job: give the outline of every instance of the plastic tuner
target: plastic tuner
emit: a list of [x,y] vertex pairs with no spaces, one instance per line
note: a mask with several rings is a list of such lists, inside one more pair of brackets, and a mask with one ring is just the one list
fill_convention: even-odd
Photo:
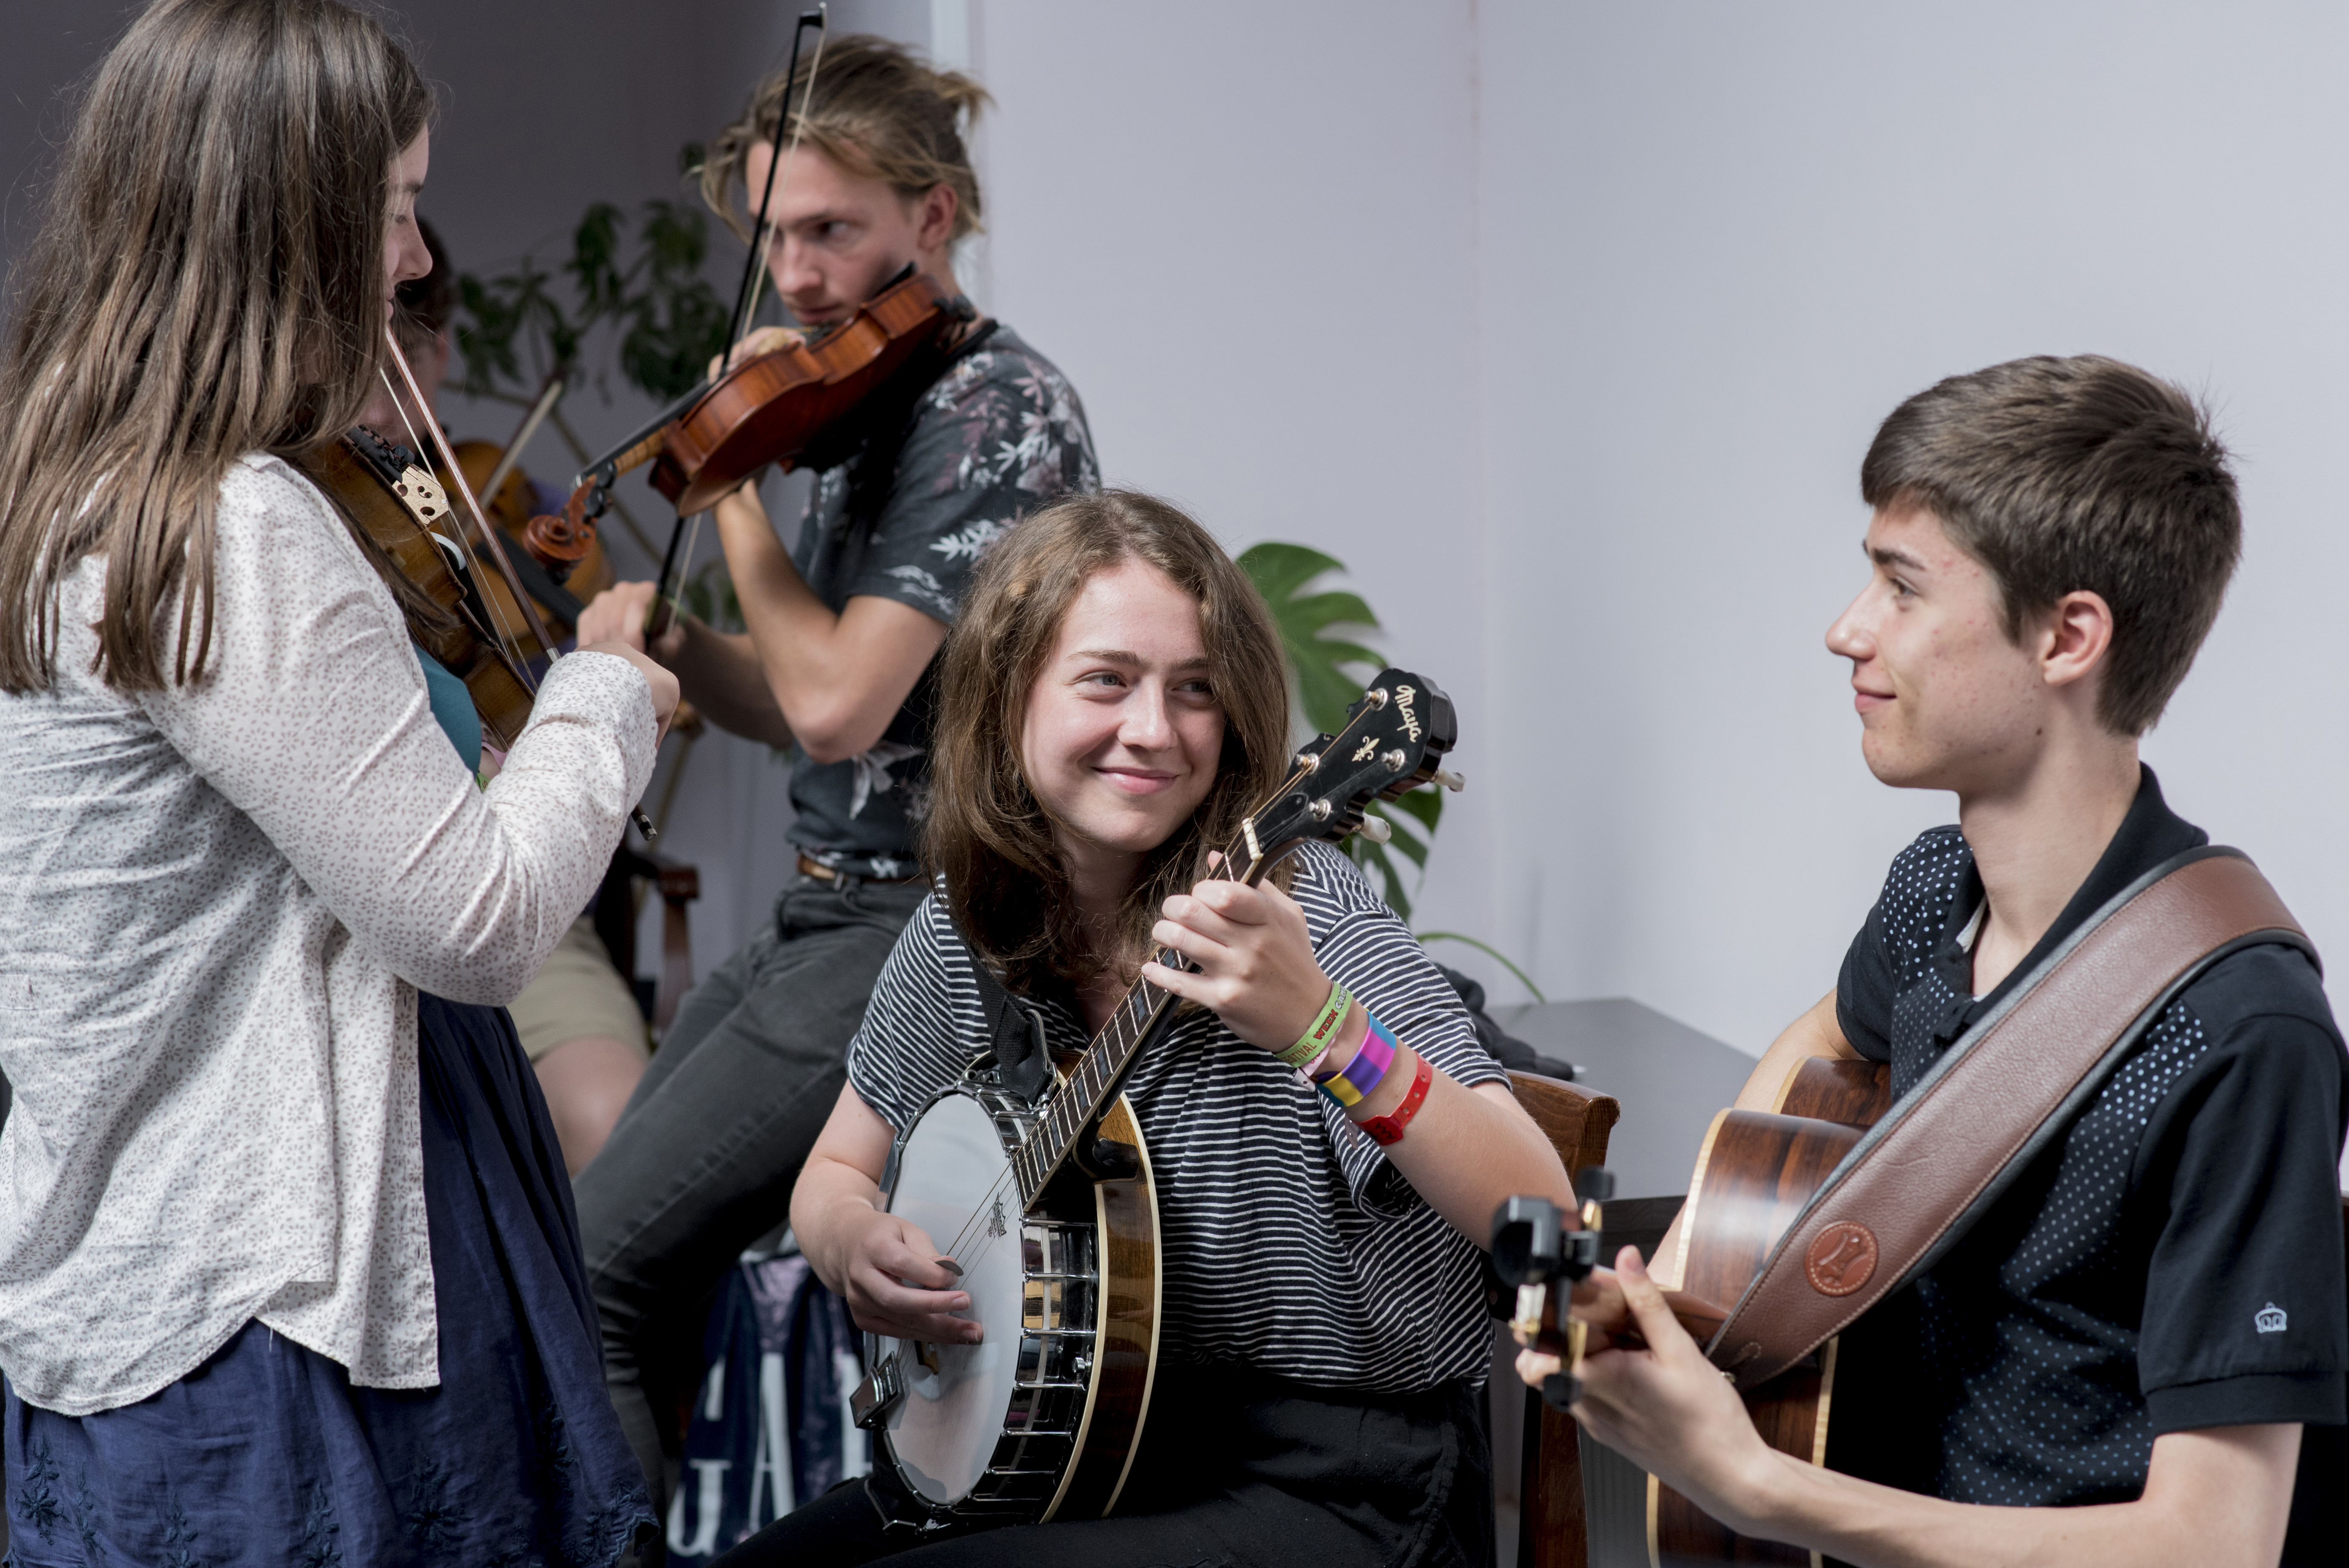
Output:
[[1430,777],[1428,781],[1432,784],[1455,793],[1464,789],[1465,785],[1464,776],[1439,767]]
[[1390,824],[1381,818],[1366,814],[1355,830],[1373,843],[1383,845],[1391,841],[1392,835],[1392,830]]
[[1594,1234],[1603,1229],[1602,1205],[1613,1197],[1615,1183],[1611,1172],[1602,1166],[1586,1167],[1573,1181],[1579,1205],[1579,1216],[1584,1231]]

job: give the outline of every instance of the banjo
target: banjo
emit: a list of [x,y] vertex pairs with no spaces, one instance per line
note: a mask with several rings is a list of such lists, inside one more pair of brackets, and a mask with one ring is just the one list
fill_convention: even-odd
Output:
[[[856,1422],[876,1434],[876,1460],[892,1467],[926,1528],[1104,1517],[1115,1507],[1139,1444],[1155,1371],[1161,1286],[1157,1215],[1148,1151],[1123,1087],[1140,1054],[1171,1025],[1180,999],[1138,980],[1069,1070],[1031,1099],[1011,1088],[989,1054],[930,1101],[895,1140],[883,1183],[889,1211],[921,1227],[957,1264],[984,1338],[978,1345],[944,1345],[866,1335],[867,1377],[851,1400]],[[1355,830],[1383,842],[1391,830],[1367,806],[1431,782],[1457,789],[1461,780],[1438,767],[1457,736],[1450,700],[1423,677],[1388,668],[1352,707],[1340,734],[1319,736],[1296,757],[1290,777],[1246,819],[1217,872],[1254,885],[1307,839],[1339,840]],[[1164,950],[1156,958],[1171,967],[1185,961]]]

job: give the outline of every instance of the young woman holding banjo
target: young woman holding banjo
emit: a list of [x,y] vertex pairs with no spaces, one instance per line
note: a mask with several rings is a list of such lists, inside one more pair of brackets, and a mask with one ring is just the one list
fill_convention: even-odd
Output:
[[1112,1515],[977,1529],[913,1503],[895,1466],[823,1496],[742,1544],[726,1563],[851,1562],[903,1552],[924,1564],[1189,1562],[1481,1564],[1488,1553],[1489,1469],[1477,1405],[1490,1350],[1476,1248],[1496,1202],[1515,1191],[1568,1192],[1559,1161],[1478,1045],[1454,993],[1335,848],[1310,841],[1258,886],[1213,876],[1213,846],[1245,841],[1244,823],[1293,769],[1280,642],[1255,589],[1202,528],[1163,501],[1118,491],[1061,500],[995,544],[946,644],[926,850],[941,881],[896,945],[849,1054],[849,1080],[797,1188],[791,1215],[804,1251],[864,1328],[936,1357],[1021,1328],[1009,1313],[981,1325],[962,1270],[987,1240],[930,1235],[888,1209],[882,1185],[895,1142],[988,1042],[978,964],[1033,1004],[1052,1053],[1081,1051],[1141,980],[1193,1005],[1142,1050],[1126,1086],[1154,1186],[1163,1300],[1149,1410]]
[[558,660],[496,780],[481,788],[459,748],[481,738],[467,687],[414,648],[400,603],[345,520],[300,468],[344,434],[394,361],[386,329],[395,287],[429,267],[412,214],[428,170],[430,95],[410,61],[371,18],[334,0],[160,0],[131,25],[88,86],[16,311],[0,391],[0,767],[14,789],[0,831],[0,1067],[16,1092],[0,1143],[0,1348],[12,1563],[612,1563],[654,1515],[603,1387],[594,1318],[560,1150],[502,1003],[527,982],[599,880],[678,696],[674,677],[634,651],[605,646]]

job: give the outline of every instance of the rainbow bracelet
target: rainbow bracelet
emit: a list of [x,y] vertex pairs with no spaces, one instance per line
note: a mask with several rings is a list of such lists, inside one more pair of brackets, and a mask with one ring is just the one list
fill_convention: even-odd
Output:
[[1339,1027],[1348,1014],[1354,999],[1343,983],[1333,981],[1328,998],[1311,1026],[1293,1045],[1278,1054],[1278,1058],[1286,1067],[1301,1068],[1329,1048]]
[[1395,1062],[1397,1041],[1366,1009],[1368,1029],[1363,1041],[1344,1070],[1318,1080],[1319,1088],[1340,1107],[1350,1109],[1376,1089]]

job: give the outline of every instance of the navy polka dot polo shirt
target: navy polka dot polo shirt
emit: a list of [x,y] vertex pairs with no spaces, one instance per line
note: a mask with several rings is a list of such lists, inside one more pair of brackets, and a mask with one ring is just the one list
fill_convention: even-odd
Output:
[[[2337,1164],[2349,1116],[2349,1067],[2315,968],[2298,951],[2261,945],[2223,958],[2170,1004],[2090,1105],[1951,1253],[1847,1333],[1830,1412],[1831,1467],[1958,1501],[1997,1505],[2074,1504],[2130,1500],[2141,1492],[2157,1434],[2230,1424],[2344,1421],[2349,1331]],[[1891,1063],[1895,1094],[1906,1092],[1967,1027],[2095,911],[2147,871],[2209,839],[2168,810],[2149,769],[2132,809],[2094,871],[2033,954],[1989,996],[1972,995],[1970,941],[1984,890],[1958,828],[1929,830],[1897,858],[1875,910],[1848,951],[1837,994],[1842,1031],[1865,1057]]]

